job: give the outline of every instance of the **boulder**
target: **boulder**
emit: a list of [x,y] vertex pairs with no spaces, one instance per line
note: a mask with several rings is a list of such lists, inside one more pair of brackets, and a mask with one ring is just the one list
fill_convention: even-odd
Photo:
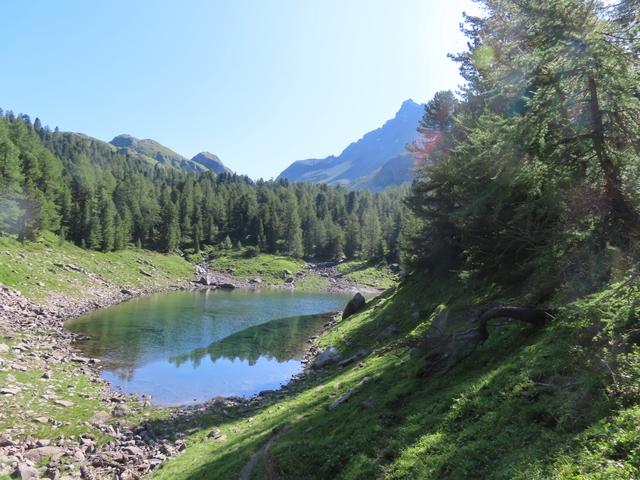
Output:
[[93,415],[89,421],[92,425],[101,425],[107,422],[111,417],[111,416],[108,412],[104,411],[100,411]]
[[63,456],[65,452],[64,448],[53,446],[46,446],[32,449],[25,452],[24,456],[26,459],[36,463],[48,458],[52,460],[57,460]]
[[115,406],[111,414],[115,417],[124,417],[132,414],[130,410],[127,406],[123,404],[120,404]]
[[124,451],[134,456],[141,457],[144,455],[144,451],[140,448],[135,446],[128,446],[126,447],[125,447]]
[[3,395],[10,395],[12,396],[18,394],[22,390],[18,387],[14,386],[10,386],[0,389],[0,394]]
[[363,295],[358,292],[354,296],[348,303],[345,308],[342,315],[343,320],[356,313],[362,309],[365,305],[366,301]]
[[327,365],[338,362],[342,358],[340,353],[334,346],[330,346],[317,356],[314,363],[314,367],[321,368]]
[[19,464],[16,469],[15,475],[21,480],[35,480],[39,478],[38,470],[26,464]]

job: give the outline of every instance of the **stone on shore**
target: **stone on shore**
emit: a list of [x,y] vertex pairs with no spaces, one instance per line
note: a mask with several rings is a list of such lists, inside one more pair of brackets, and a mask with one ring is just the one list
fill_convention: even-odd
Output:
[[343,320],[356,313],[362,309],[365,305],[366,301],[363,295],[358,292],[354,296],[348,303],[345,308],[342,315]]
[[316,368],[321,368],[327,365],[338,362],[341,358],[340,352],[333,346],[329,346],[321,353],[317,356],[313,365]]

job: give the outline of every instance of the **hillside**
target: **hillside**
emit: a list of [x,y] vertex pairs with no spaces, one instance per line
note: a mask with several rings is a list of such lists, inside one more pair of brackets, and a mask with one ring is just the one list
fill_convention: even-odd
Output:
[[[560,478],[631,479],[640,474],[639,439],[640,409],[635,390],[640,369],[631,359],[608,370],[622,345],[616,342],[634,328],[625,319],[640,313],[636,304],[626,300],[640,298],[639,286],[620,291],[621,284],[606,285],[601,292],[563,305],[547,328],[539,329],[512,321],[495,321],[488,341],[447,370],[438,367],[427,339],[465,330],[472,325],[472,309],[494,297],[480,285],[450,277],[416,277],[372,301],[365,311],[337,324],[319,340],[320,347],[337,346],[344,360],[363,350],[365,356],[344,366],[333,365],[313,371],[279,395],[260,396],[242,408],[224,413],[214,407],[193,417],[180,428],[190,432],[184,454],[163,465],[151,478],[166,479],[304,478],[309,479],[417,478],[426,479],[527,479]],[[216,440],[211,431],[221,432],[223,440]],[[605,346],[614,341],[615,352]]]
[[325,183],[359,189],[382,190],[388,186],[397,185],[412,181],[411,168],[413,164],[407,160],[406,145],[417,138],[416,128],[424,112],[424,106],[407,99],[393,118],[381,127],[366,134],[360,139],[350,145],[337,156],[331,156],[321,159],[312,159],[296,161],[281,173],[278,178],[285,178],[291,181],[299,181]]

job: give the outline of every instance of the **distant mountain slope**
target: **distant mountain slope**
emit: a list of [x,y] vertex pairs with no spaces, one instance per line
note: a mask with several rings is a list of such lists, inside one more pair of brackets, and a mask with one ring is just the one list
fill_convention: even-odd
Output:
[[354,183],[354,188],[376,191],[382,191],[389,187],[400,185],[404,183],[410,183],[413,178],[413,169],[416,162],[409,152],[398,155],[389,160],[378,169],[370,177]]
[[118,148],[118,152],[140,155],[154,163],[159,163],[163,165],[183,170],[197,172],[202,172],[210,170],[216,173],[231,172],[220,160],[217,156],[207,152],[201,152],[192,159],[188,159],[156,141],[151,139],[139,139],[127,134],[123,134],[116,137],[109,143]]
[[412,177],[411,173],[412,161],[406,154],[406,145],[417,137],[416,129],[423,114],[424,106],[407,99],[393,119],[389,120],[381,127],[366,134],[359,140],[351,144],[338,156],[330,156],[323,159],[312,159],[296,161],[281,173],[278,178],[285,178],[290,180],[343,185],[350,188],[379,190],[410,181]]
[[201,152],[194,156],[191,161],[203,166],[208,169],[216,173],[233,173],[232,170],[225,166],[219,158],[218,156],[209,152]]

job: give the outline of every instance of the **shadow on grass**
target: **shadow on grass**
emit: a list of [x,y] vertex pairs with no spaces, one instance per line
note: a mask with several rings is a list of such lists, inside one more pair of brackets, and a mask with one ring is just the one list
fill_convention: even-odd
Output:
[[[186,453],[162,467],[158,473],[159,478],[192,479],[235,479],[245,463],[277,432],[287,429],[268,451],[268,473],[280,478],[421,478],[446,479],[469,478],[549,478],[558,455],[570,452],[575,446],[577,437],[610,413],[610,405],[602,401],[601,386],[570,351],[576,340],[570,330],[538,331],[518,325],[507,326],[495,331],[486,343],[445,375],[420,379],[426,352],[402,344],[400,339],[426,318],[410,318],[414,309],[427,310],[436,306],[420,300],[419,290],[409,289],[393,302],[388,302],[395,292],[388,292],[370,305],[369,310],[337,326],[328,336],[328,340],[350,339],[342,345],[350,352],[363,347],[373,347],[372,353],[362,362],[342,368],[334,367],[314,378],[292,385],[286,397],[277,393],[269,405],[250,406],[227,412],[201,412],[182,424],[156,424],[154,428],[189,432],[196,429]],[[230,436],[228,442],[218,442],[205,436],[214,425]],[[393,323],[400,330],[396,336],[375,340],[375,335]],[[328,405],[350,389],[356,391],[350,399],[332,411]],[[449,302],[448,289],[443,287],[440,295],[432,298]],[[252,478],[263,478],[260,463]]]

